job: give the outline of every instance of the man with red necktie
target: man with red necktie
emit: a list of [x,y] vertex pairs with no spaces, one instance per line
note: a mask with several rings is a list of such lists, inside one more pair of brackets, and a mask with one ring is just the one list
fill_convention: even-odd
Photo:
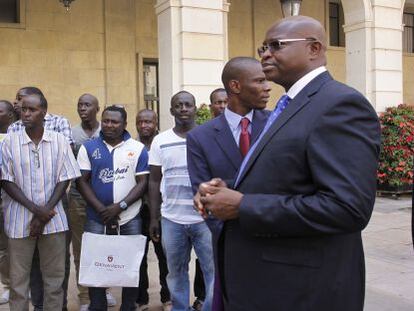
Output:
[[[270,85],[266,80],[260,64],[256,59],[248,57],[237,57],[232,59],[225,65],[222,75],[222,81],[228,95],[228,105],[223,114],[190,131],[187,137],[187,157],[189,174],[194,193],[196,193],[200,183],[207,181],[214,177],[219,177],[226,180],[233,180],[238,169],[252,142],[258,137],[266,122],[268,114],[264,109],[269,98]],[[214,290],[212,311],[218,311],[223,310],[222,297],[218,275],[218,257],[216,251],[220,242],[219,237],[223,226],[223,222],[213,217],[209,217],[206,222],[212,232],[212,236],[216,275]]]
[[251,146],[230,189],[218,179],[200,185],[201,198],[196,204],[199,209],[225,222],[219,253],[223,260],[219,270],[226,311],[266,311],[270,310],[285,311],[363,311],[365,283],[365,268],[361,232],[369,221],[374,204],[376,191],[376,175],[380,145],[380,128],[376,112],[364,96],[357,91],[333,79],[326,69],[326,35],[322,25],[315,19],[303,16],[295,16],[280,20],[269,28],[262,45],[258,50],[266,78],[282,86],[287,91],[277,104],[259,138]]

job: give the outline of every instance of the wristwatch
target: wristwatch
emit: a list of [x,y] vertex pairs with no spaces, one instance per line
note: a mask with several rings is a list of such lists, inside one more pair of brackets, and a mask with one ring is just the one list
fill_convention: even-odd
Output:
[[122,210],[126,210],[128,206],[128,205],[125,201],[121,201],[119,204],[119,205]]

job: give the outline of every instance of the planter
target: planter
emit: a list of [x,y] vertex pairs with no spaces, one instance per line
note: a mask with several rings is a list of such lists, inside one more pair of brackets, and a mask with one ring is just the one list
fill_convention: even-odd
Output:
[[411,184],[405,184],[398,186],[390,185],[386,183],[382,183],[384,184],[377,184],[377,194],[381,196],[391,196],[397,198],[402,194],[407,194],[412,193],[413,189],[413,185]]
[[[400,105],[396,107],[387,108],[385,112],[381,113],[380,117],[381,129],[381,151],[379,159],[379,164],[377,173],[378,185],[378,191],[382,193],[393,194],[397,195],[412,192],[412,183],[414,175],[413,170],[414,140],[414,107],[406,105]],[[396,184],[400,184],[403,186],[391,186],[387,183]]]

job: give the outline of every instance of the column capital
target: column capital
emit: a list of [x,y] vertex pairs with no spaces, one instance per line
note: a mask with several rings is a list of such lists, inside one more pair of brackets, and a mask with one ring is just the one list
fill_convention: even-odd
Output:
[[230,4],[227,0],[211,0],[207,1],[189,0],[158,0],[155,6],[156,13],[157,15],[161,13],[169,8],[173,7],[180,8],[186,7],[190,8],[219,10],[225,12],[229,12],[229,8]]
[[345,33],[359,30],[368,28],[372,28],[373,24],[372,20],[364,20],[366,21],[357,22],[349,24],[345,24],[343,27]]

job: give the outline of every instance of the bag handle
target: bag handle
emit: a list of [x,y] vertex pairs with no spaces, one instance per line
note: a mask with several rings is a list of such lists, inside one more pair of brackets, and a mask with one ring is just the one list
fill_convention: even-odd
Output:
[[[117,235],[120,235],[120,227],[118,224],[117,229]],[[106,235],[106,230],[107,226],[105,224],[104,226],[104,235]]]

